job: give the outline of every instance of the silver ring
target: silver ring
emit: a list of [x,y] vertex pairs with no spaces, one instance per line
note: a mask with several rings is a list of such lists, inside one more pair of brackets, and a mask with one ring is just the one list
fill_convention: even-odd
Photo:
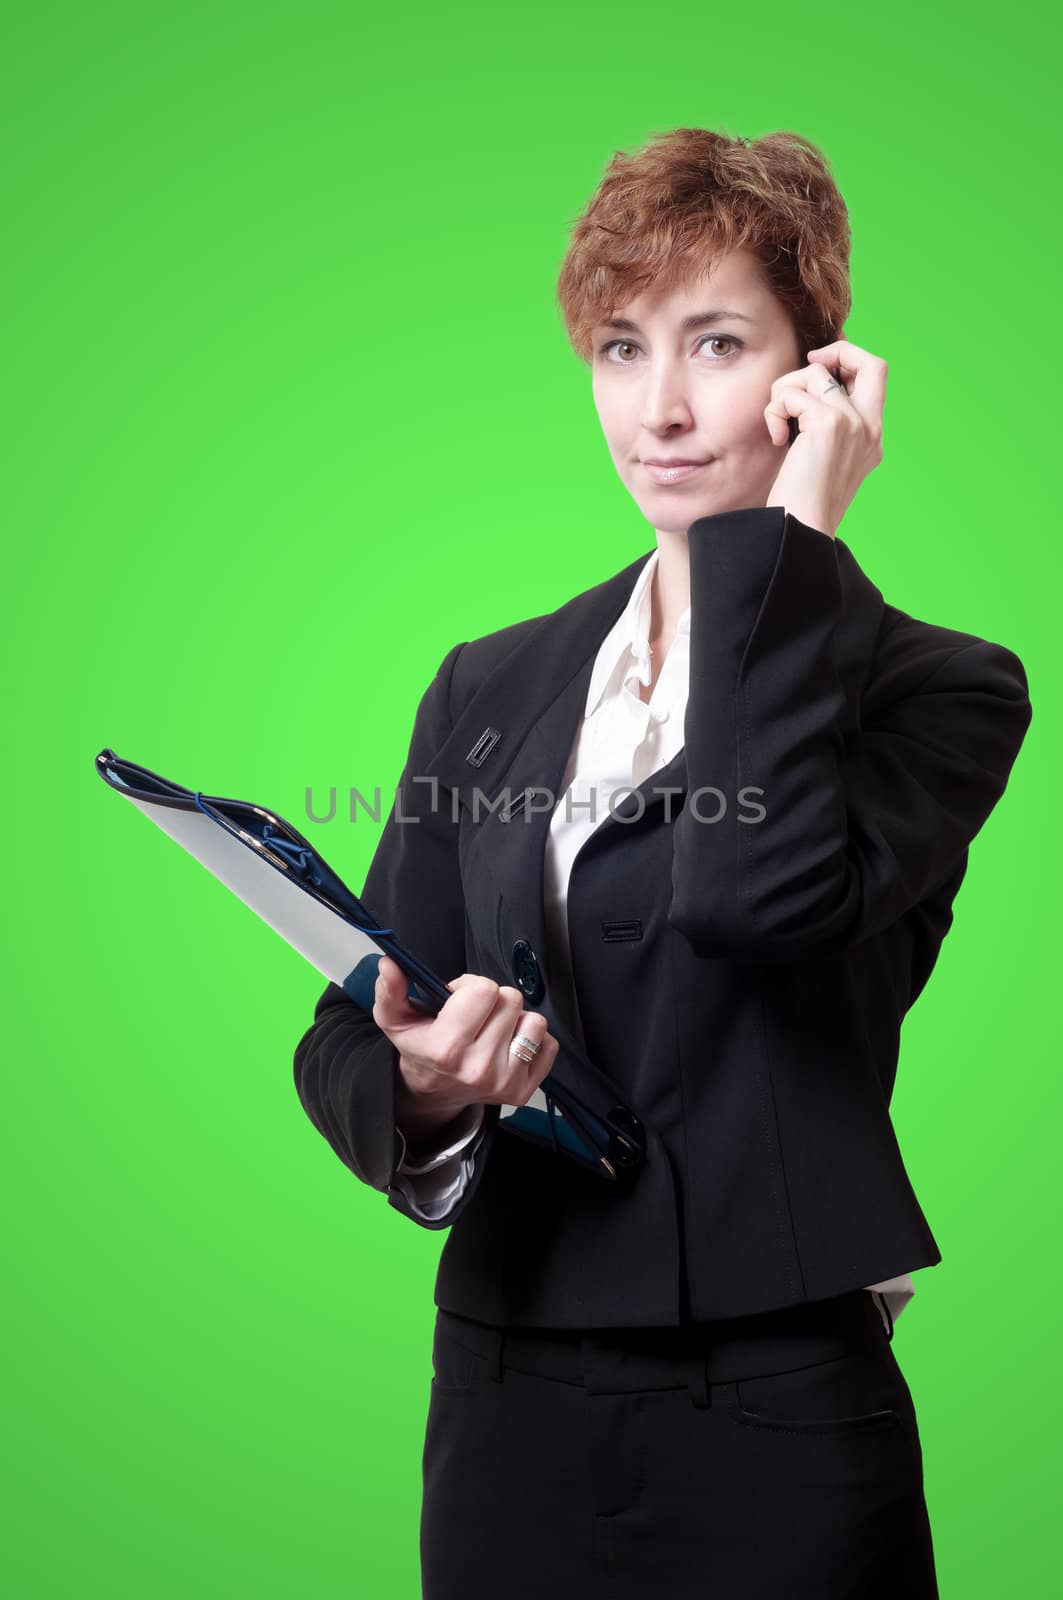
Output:
[[540,1044],[524,1035],[516,1033],[509,1044],[509,1051],[516,1054],[526,1063],[530,1063],[538,1052],[540,1048]]

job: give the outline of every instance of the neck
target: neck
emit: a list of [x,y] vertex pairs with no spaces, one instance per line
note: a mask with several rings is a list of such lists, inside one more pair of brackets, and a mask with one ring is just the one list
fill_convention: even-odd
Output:
[[680,615],[690,605],[690,579],[688,539],[686,533],[657,530],[658,562],[651,588],[651,607],[650,640],[653,645],[664,645],[663,655],[674,636]]

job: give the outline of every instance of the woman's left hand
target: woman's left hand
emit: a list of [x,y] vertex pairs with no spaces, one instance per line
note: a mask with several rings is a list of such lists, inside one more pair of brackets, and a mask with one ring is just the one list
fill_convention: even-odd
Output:
[[767,506],[779,505],[803,523],[832,537],[861,482],[883,459],[881,440],[888,363],[843,339],[829,345],[808,352],[810,366],[778,377],[772,384],[772,399],[763,413],[773,442],[781,449],[789,438],[788,417],[797,417],[800,431],[787,453],[766,501]]

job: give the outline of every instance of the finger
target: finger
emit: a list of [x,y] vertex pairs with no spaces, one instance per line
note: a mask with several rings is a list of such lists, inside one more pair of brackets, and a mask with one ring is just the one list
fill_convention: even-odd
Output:
[[772,398],[764,412],[767,428],[776,447],[790,442],[790,420],[797,417],[800,431],[800,418],[809,408],[806,402],[796,397],[803,395],[813,395],[830,403],[849,400],[848,392],[832,371],[823,365],[811,365],[789,373],[782,374],[773,380],[771,387]]
[[797,417],[800,426],[800,420],[817,402],[803,385],[794,384],[782,387],[773,386],[772,399],[764,409],[765,421],[773,443],[778,446],[789,440],[788,418]]
[[540,1048],[532,1062],[527,1064],[528,1093],[539,1087],[552,1069],[560,1048],[559,1042],[555,1036],[546,1031],[540,1041]]
[[[523,1014],[523,993],[513,986],[498,986],[490,1014],[473,1037],[465,1039],[461,1046],[462,1070],[473,1081],[486,1086],[488,1094],[505,1093],[512,1085],[515,1071],[524,1064],[517,1055],[508,1053],[515,1034],[522,1032],[538,1043],[529,1014]],[[541,1023],[545,1030],[545,1017]]]
[[[526,1103],[551,1070],[559,1048],[557,1039],[548,1033],[547,1019],[540,1014],[526,1012],[519,1016],[511,1037],[506,1043],[509,1083],[517,1082],[514,1091],[518,1096],[520,1103]],[[517,1038],[529,1041],[535,1049],[531,1061],[525,1060],[523,1055],[512,1047]]]
[[[504,986],[499,989],[498,1003],[492,1015],[479,1034],[476,1043],[483,1048],[485,1058],[493,1061],[500,1058],[509,1048],[516,1035],[520,1034],[539,1044],[546,1031],[548,1021],[541,1013],[527,1012],[523,1009],[524,994],[518,989]],[[519,1061],[519,1057],[513,1057],[513,1063]]]
[[481,1047],[485,1059],[494,1060],[501,1048],[508,1047],[515,1033],[525,1031],[524,1024],[530,1019],[530,1015],[523,1012],[524,994],[513,986],[500,986],[496,1006],[477,1035],[476,1044]]
[[518,1010],[522,997],[516,988],[508,989],[509,1001],[500,1000],[502,992],[494,981],[477,974],[463,974],[461,980],[455,980],[456,989],[436,1015],[433,1037],[433,1053],[438,1060],[448,1060],[461,1063],[462,1076],[468,1067],[476,1077],[483,1064],[491,1062],[497,1053],[497,1042],[492,1035],[486,1046],[481,1043],[485,1032],[499,1005],[503,1004],[512,1018]]
[[849,405],[851,401],[850,393],[838,375],[839,369],[825,366],[814,366],[807,369],[809,375],[806,387],[809,392],[828,404],[839,405]]
[[880,427],[884,407],[888,364],[882,359],[844,339],[808,352],[809,362],[828,367],[838,367],[852,403],[870,425]]
[[430,1020],[422,1009],[413,1005],[408,996],[408,980],[405,973],[392,958],[382,955],[378,964],[378,971],[374,991],[375,1001],[372,1014],[379,1027],[386,1031],[405,1026],[412,1022]]
[[520,1010],[515,1018],[502,1019],[503,1024],[508,1020],[508,1032],[504,1024],[501,1028],[501,1038],[508,1048],[518,1035],[531,1040],[533,1044],[541,1046],[548,1027],[547,1018],[540,1013]]
[[433,1021],[433,1012],[422,1003],[415,1002],[409,995],[410,981],[404,969],[392,958],[383,953],[379,959],[374,994],[379,1010],[374,1006],[374,1019],[385,1029],[405,1028],[412,1024]]
[[817,408],[852,409],[852,402],[845,390],[823,374],[812,380],[820,386],[818,393],[810,386],[794,386],[778,390],[765,410],[765,419],[774,444],[779,445],[782,433],[789,438],[788,423],[783,419],[797,417],[799,433],[807,431],[808,423],[805,419],[811,417]]
[[816,371],[826,371],[838,381],[848,386],[855,380],[856,369],[833,357],[823,357],[812,351],[809,355],[809,367],[805,370]]
[[808,365],[779,374],[772,382],[771,389],[772,393],[778,389],[791,386],[801,386],[809,379],[810,371]]
[[810,362],[814,358],[827,365],[841,365],[849,372],[854,374],[881,359],[866,350],[843,338],[805,352]]
[[485,976],[478,974],[464,974],[449,986],[454,991],[439,1013],[439,1017],[460,1031],[467,1044],[473,1042],[493,1016],[501,994],[509,994],[511,1006],[521,992],[513,987],[504,988]]
[[476,981],[479,975],[468,973],[463,973],[447,984],[448,989],[455,991]]

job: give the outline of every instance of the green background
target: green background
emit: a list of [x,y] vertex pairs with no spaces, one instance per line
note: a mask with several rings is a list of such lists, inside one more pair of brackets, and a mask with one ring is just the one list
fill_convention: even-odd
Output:
[[[898,1321],[895,1350],[916,1396],[942,1596],[1046,1593],[1056,1566],[1059,1053],[1047,1003],[1057,996],[1056,633],[1059,501],[1045,464],[1058,450],[1057,52],[1039,7],[1009,7],[1005,30],[963,7],[832,12],[605,6],[450,9],[258,4],[25,6],[3,20],[5,418],[7,1004],[5,1589],[14,1596],[414,1596],[434,1273],[444,1234],[418,1229],[344,1168],[302,1112],[291,1057],[324,983],[309,965],[94,774],[103,745],[192,787],[262,801],[300,825],[308,788],[395,786],[419,697],[450,645],[552,608],[651,549],[654,535],[616,478],[594,412],[588,371],[568,348],[553,296],[570,226],[614,153],[684,124],[751,136],[793,128],[825,150],[851,212],[854,304],[846,335],[890,361],[884,464],[861,488],[839,531],[889,600],[917,616],[1008,644],[1026,663],[1036,717],[1004,800],[980,834],[934,979],[907,1022],[893,1111],[907,1166],[944,1256]],[[341,808],[313,837],[357,889],[379,830]]]

